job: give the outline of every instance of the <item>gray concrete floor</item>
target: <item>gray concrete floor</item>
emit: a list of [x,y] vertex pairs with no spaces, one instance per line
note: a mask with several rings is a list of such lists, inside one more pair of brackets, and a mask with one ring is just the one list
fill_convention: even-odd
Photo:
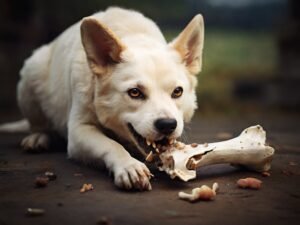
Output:
[[[299,223],[300,217],[300,116],[284,116],[251,117],[243,118],[205,118],[196,117],[190,125],[185,136],[187,142],[205,142],[218,141],[218,132],[228,132],[233,135],[237,135],[245,128],[251,125],[260,124],[267,130],[268,141],[276,150],[270,177],[263,177],[259,174],[254,172],[238,170],[228,165],[219,165],[198,169],[198,178],[187,183],[177,180],[172,180],[164,174],[158,171],[153,171],[155,175],[152,181],[153,190],[149,192],[127,192],[116,189],[104,168],[92,168],[67,160],[66,152],[53,146],[53,151],[40,154],[33,154],[23,153],[17,145],[25,134],[0,134],[0,225],[29,224],[57,225],[62,224],[106,224],[101,219],[106,218],[109,224],[220,224],[273,224],[288,224]],[[214,201],[190,203],[178,199],[177,195],[180,190],[189,191],[195,187],[206,184],[211,186],[213,182],[219,182],[220,190]],[[237,189],[236,184],[237,179],[249,176],[258,178],[263,181],[262,189],[257,191]],[[34,183],[35,177],[42,174],[48,170],[54,171],[57,175],[57,179],[50,182],[46,188],[35,188]],[[34,208],[41,208],[45,210],[45,215],[37,217],[29,217],[24,214],[29,207]],[[94,190],[83,194],[78,191],[83,183],[93,183]]]

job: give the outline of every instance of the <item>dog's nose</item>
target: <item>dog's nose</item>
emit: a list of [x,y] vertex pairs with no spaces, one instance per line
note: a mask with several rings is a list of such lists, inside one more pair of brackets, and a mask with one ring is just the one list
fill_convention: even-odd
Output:
[[174,119],[164,118],[160,118],[162,119],[157,119],[154,124],[156,129],[162,134],[167,135],[171,134],[176,128],[177,126],[177,121]]

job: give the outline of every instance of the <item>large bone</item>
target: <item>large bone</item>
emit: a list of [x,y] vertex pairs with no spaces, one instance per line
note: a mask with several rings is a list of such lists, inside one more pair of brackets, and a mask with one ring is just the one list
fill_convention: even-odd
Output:
[[169,174],[173,178],[178,177],[183,180],[187,181],[196,177],[196,168],[202,167],[208,165],[226,163],[242,166],[255,171],[261,172],[268,171],[270,168],[274,150],[272,147],[266,145],[266,133],[260,125],[255,126],[252,126],[244,130],[238,137],[225,141],[213,143],[197,145],[186,145],[179,148],[177,147],[181,145],[173,145],[173,147],[159,155],[162,164],[159,169]]

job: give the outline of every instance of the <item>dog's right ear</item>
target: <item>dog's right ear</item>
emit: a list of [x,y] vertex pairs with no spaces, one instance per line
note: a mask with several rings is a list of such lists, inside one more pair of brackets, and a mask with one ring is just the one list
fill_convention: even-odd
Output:
[[113,33],[110,29],[106,27],[94,18],[88,17],[84,18],[81,24],[81,40],[86,53],[88,62],[90,67],[94,74],[99,75],[105,74],[107,68],[112,65],[121,62],[121,53],[125,48],[117,37]]
[[202,15],[198,13],[191,21],[175,40],[173,40],[170,44],[180,55],[186,67],[191,74],[196,74],[200,72],[202,68],[202,53],[204,41],[204,23]]

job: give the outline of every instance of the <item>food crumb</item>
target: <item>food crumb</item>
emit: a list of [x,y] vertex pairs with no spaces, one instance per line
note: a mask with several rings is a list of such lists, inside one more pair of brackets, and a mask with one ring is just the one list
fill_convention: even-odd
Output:
[[82,188],[80,189],[80,193],[83,193],[94,189],[93,185],[91,184],[83,184]]
[[50,181],[56,180],[57,176],[54,172],[48,171],[46,171],[44,175],[49,178]]
[[239,179],[237,182],[237,186],[240,188],[244,188],[253,189],[257,190],[261,188],[262,181],[258,179],[250,177],[242,179]]
[[34,217],[32,216],[41,216],[45,214],[45,210],[44,209],[36,208],[27,208],[26,215]]
[[264,177],[270,177],[271,175],[269,172],[265,171],[266,172],[262,172],[261,175]]
[[39,188],[46,187],[48,185],[49,179],[48,177],[44,176],[38,176],[37,178],[36,176],[35,182],[35,186]]

